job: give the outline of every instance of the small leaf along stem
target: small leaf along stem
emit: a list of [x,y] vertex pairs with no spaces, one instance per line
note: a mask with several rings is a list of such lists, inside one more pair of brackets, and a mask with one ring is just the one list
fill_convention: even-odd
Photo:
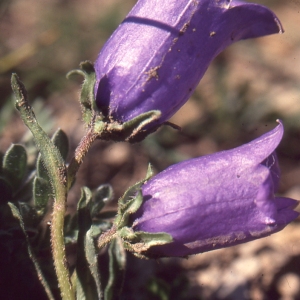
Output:
[[64,234],[63,230],[64,226],[64,219],[66,207],[67,191],[67,172],[65,164],[61,155],[58,149],[39,125],[36,119],[33,111],[27,100],[27,93],[25,87],[16,74],[13,74],[11,80],[12,86],[16,99],[16,107],[20,114],[23,121],[32,133],[37,147],[41,154],[44,163],[50,178],[54,196],[54,202],[51,226],[51,240],[54,264],[62,297],[63,300],[75,300],[75,293],[71,284],[69,271],[66,265],[66,260],[64,240]]

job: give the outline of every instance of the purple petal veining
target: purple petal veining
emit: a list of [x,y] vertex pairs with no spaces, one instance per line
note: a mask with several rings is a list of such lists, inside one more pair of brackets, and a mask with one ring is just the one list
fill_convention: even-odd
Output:
[[95,63],[96,77],[95,93],[97,105],[106,115],[119,122],[126,122],[139,115],[151,110],[161,110],[161,118],[150,126],[158,125],[170,118],[188,99],[196,87],[211,62],[221,51],[234,42],[245,39],[263,36],[283,31],[280,23],[276,16],[267,8],[257,4],[226,0],[139,0],[125,19],[113,34],[104,46]]
[[289,223],[297,217],[298,213],[292,209],[298,204],[296,200],[274,196],[278,185],[279,171],[275,149],[281,140],[283,133],[283,127],[281,122],[276,128],[249,143],[237,148],[194,159],[188,160],[174,165],[150,179],[142,188],[144,203],[132,219],[134,230],[154,233],[165,232],[171,235],[174,240],[171,244],[153,247],[148,251],[152,256],[184,256],[230,246],[267,236],[281,230]]

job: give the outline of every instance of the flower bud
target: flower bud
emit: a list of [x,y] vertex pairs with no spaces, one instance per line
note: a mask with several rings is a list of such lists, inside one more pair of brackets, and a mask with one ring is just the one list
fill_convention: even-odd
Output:
[[234,149],[185,161],[174,165],[155,176],[142,186],[142,193],[144,201],[138,211],[131,216],[132,228],[135,232],[145,232],[154,233],[165,232],[173,237],[173,242],[165,245],[151,247],[145,255],[152,257],[160,257],[185,256],[239,244],[267,236],[281,230],[299,215],[293,209],[298,202],[292,199],[274,196],[279,183],[279,171],[275,149],[281,140],[283,133],[283,127],[281,122],[276,128],[249,143]]
[[147,128],[159,126],[173,115],[188,99],[196,87],[214,57],[231,44],[242,39],[254,38],[284,31],[274,13],[261,5],[232,0],[139,0],[131,11],[103,47],[95,63],[96,78],[95,95],[97,105],[104,115],[115,121],[122,123],[129,121],[142,114],[153,110],[162,112],[160,117],[153,121]]

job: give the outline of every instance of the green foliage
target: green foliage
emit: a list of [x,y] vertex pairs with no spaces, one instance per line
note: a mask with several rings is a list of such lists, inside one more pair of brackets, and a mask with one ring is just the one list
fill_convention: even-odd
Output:
[[117,238],[112,241],[109,247],[109,273],[108,282],[105,289],[104,294],[104,300],[112,300],[119,299],[123,284],[124,280],[126,263],[126,254],[123,246],[122,239]]
[[[33,195],[34,203],[36,208],[42,216],[46,212],[47,204],[49,199],[53,198],[53,193],[51,185],[51,180],[45,167],[41,154],[39,154],[36,163],[36,175],[33,181]],[[59,129],[52,136],[51,140],[54,145],[58,150],[61,156],[64,161],[68,155],[69,147],[68,139],[66,134],[63,130]]]
[[76,293],[76,297],[78,300],[91,299],[101,299],[102,296],[100,278],[97,263],[97,252],[95,246],[94,241],[90,234],[90,229],[92,224],[92,220],[89,207],[92,199],[92,192],[86,187],[84,187],[81,192],[81,197],[78,204],[78,227],[77,252],[76,275],[77,273]]
[[112,187],[108,184],[102,184],[104,185],[100,185],[95,192],[93,197],[93,201],[94,205],[92,205],[91,210],[91,214],[92,218],[97,218],[98,215],[101,219],[101,217],[103,218],[104,216],[100,214],[104,206],[110,202],[113,198],[113,191]]
[[18,221],[26,240],[28,254],[34,265],[36,270],[37,275],[41,283],[44,287],[49,300],[54,300],[54,298],[51,291],[49,286],[36,259],[31,248],[30,242],[29,242],[26,230],[20,213],[19,212],[18,208],[13,204],[12,203],[8,203],[9,206],[11,210],[13,217]]
[[2,166],[2,171],[3,175],[11,185],[14,190],[18,188],[23,180],[27,170],[27,156],[25,148],[21,145],[11,145],[11,146],[7,151],[4,156]]

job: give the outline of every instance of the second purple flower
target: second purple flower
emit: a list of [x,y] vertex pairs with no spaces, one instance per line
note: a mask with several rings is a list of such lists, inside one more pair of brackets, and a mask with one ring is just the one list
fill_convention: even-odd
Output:
[[142,192],[144,201],[139,209],[131,218],[132,228],[135,232],[168,233],[173,239],[173,243],[155,246],[149,249],[146,255],[161,257],[184,256],[231,246],[267,236],[281,230],[300,214],[292,209],[299,203],[292,199],[273,196],[279,185],[279,171],[276,154],[274,152],[283,135],[283,127],[280,123],[276,128],[253,141],[237,148],[185,161],[172,166],[155,176],[142,186]]

